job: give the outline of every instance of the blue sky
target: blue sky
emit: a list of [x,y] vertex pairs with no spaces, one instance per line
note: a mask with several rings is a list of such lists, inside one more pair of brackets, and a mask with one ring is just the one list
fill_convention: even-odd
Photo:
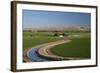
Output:
[[23,17],[22,15],[23,21],[23,27],[25,28],[40,27],[41,27],[41,28],[45,26],[46,28],[46,26],[49,27],[47,26],[52,27],[53,27],[57,26],[55,27],[60,26],[90,26],[91,22],[91,14],[90,13],[86,13],[72,12],[65,12],[51,11],[42,11],[28,10],[23,10]]

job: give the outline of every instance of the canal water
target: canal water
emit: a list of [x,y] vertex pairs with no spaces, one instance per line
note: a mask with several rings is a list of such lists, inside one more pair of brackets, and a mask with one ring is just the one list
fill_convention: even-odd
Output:
[[39,62],[44,61],[52,61],[46,58],[41,57],[38,53],[37,51],[39,50],[35,48],[32,48],[30,52],[27,54],[28,58],[32,60],[33,61]]

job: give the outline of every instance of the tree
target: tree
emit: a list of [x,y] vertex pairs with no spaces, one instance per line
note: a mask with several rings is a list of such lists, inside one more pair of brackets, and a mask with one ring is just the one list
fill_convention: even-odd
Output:
[[59,34],[58,33],[54,33],[54,36],[58,36]]

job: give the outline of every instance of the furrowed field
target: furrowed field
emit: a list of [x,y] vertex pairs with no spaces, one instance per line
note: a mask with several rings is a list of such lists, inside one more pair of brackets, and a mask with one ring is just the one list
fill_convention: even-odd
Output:
[[71,42],[62,44],[55,46],[49,50],[53,53],[53,54],[65,57],[73,57],[78,58],[76,57],[81,58],[90,58],[91,56],[90,57],[91,53],[91,45],[90,36],[90,32],[63,32],[68,35],[63,36],[65,37],[54,36],[55,32],[33,32],[35,33],[31,32],[24,32],[23,35],[23,49],[25,50],[35,46],[38,45],[51,42],[59,40],[66,38],[68,38],[72,41]]

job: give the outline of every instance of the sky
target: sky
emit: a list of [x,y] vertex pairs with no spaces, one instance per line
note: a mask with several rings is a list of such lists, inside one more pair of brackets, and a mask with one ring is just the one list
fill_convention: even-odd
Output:
[[33,27],[34,28],[41,27],[39,28],[46,27],[44,28],[49,27],[58,27],[73,26],[90,26],[91,22],[91,14],[89,13],[84,13],[80,12],[82,13],[76,12],[65,12],[51,11],[44,11],[30,10],[23,10],[22,18],[23,22],[22,20],[23,24],[23,28],[32,28]]

